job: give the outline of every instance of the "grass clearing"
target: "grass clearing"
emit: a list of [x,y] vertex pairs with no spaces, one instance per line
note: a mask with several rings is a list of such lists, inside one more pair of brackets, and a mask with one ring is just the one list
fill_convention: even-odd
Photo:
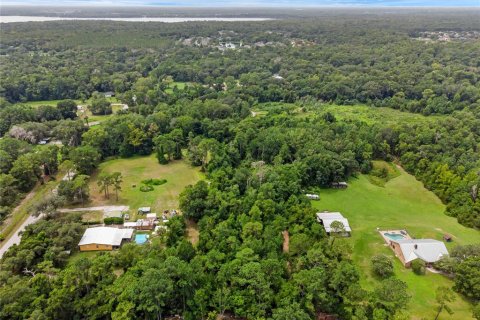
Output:
[[[39,106],[46,105],[54,106],[56,107],[58,102],[62,101],[64,100],[44,100],[42,101],[31,101],[19,103],[19,104],[26,105],[30,106],[34,108],[38,108]],[[81,104],[80,100],[74,100],[78,103],[76,104]]]
[[402,112],[402,111],[385,107],[374,107],[363,105],[353,105],[349,106],[343,105],[342,106],[336,105],[319,105],[315,110],[321,113],[328,112],[332,113],[337,119],[345,121],[350,120],[358,120],[370,124],[382,123],[387,124],[392,124],[401,122],[416,123],[422,123],[430,121],[435,121],[441,118],[443,116],[426,116],[419,114],[408,112]]
[[97,254],[106,252],[104,253],[110,254],[110,251],[77,251],[73,253],[72,253],[70,257],[68,259],[68,263],[69,265],[73,265],[77,263],[79,260],[83,258],[92,259],[97,256]]
[[87,211],[85,212],[81,212],[82,216],[82,221],[85,222],[90,222],[90,223],[94,222],[98,222],[103,223],[104,217],[104,212],[102,211]]
[[[385,183],[384,187],[380,187],[370,182],[368,176],[362,175],[349,181],[349,186],[346,190],[330,189],[323,189],[320,194],[321,200],[312,202],[312,206],[319,210],[340,211],[349,221],[352,231],[352,237],[348,240],[353,246],[353,259],[362,271],[362,285],[369,289],[373,288],[377,281],[371,274],[370,260],[374,255],[382,253],[392,258],[394,262],[396,276],[407,283],[412,297],[409,310],[413,319],[433,319],[435,315],[433,308],[435,304],[435,289],[439,286],[453,286],[453,281],[441,275],[428,273],[424,276],[415,275],[411,269],[406,269],[394,255],[392,250],[386,246],[377,229],[406,229],[410,235],[419,238],[430,238],[441,240],[445,233],[451,234],[454,242],[446,244],[449,249],[458,244],[480,243],[480,232],[460,225],[455,218],[449,217],[444,214],[445,207],[435,195],[424,188],[423,184],[407,173],[401,168],[397,168],[400,175]],[[451,316],[446,313],[442,314],[439,319],[472,319],[471,305],[458,294],[457,300],[451,304],[454,312]]]
[[255,112],[270,112],[274,113],[287,112],[298,117],[308,118],[317,115],[321,115],[328,112],[334,115],[337,120],[346,121],[361,121],[371,125],[379,123],[388,124],[392,124],[406,122],[411,123],[424,123],[430,121],[436,121],[444,116],[441,115],[427,116],[420,114],[402,111],[385,107],[375,107],[364,105],[343,105],[325,104],[319,103],[301,108],[297,105],[292,103],[280,103],[266,103],[260,104],[256,107]]
[[[151,207],[153,212],[160,214],[165,210],[178,209],[178,196],[187,185],[194,184],[204,176],[198,168],[190,166],[186,161],[181,160],[172,162],[166,165],[160,165],[154,155],[142,157],[134,157],[126,159],[116,159],[107,161],[100,164],[99,168],[92,176],[89,183],[91,201],[90,205],[94,206],[109,205],[130,205],[131,220],[133,221],[136,216],[136,212],[139,207]],[[119,199],[117,203],[114,192],[111,191],[110,199],[106,199],[97,184],[99,174],[106,173],[121,172],[123,177],[122,189],[119,193]],[[150,192],[140,192],[141,181],[152,178],[167,179],[166,183],[158,186],[154,186],[154,190]]]
[[173,94],[174,93],[174,89],[176,86],[177,90],[183,90],[191,83],[185,82],[173,82],[169,84],[168,88],[165,89],[165,93],[169,94]]

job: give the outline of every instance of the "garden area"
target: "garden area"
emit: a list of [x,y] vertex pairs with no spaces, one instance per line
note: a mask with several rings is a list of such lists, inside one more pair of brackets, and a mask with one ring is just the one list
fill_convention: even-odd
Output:
[[[453,287],[453,281],[442,275],[428,272],[424,275],[417,275],[410,269],[406,269],[396,257],[379,234],[376,228],[385,229],[395,228],[407,230],[410,235],[419,238],[429,238],[441,241],[445,233],[452,236],[453,241],[445,244],[450,251],[454,246],[476,243],[480,242],[480,235],[478,231],[463,226],[457,223],[455,218],[444,215],[445,207],[435,195],[423,187],[422,183],[407,173],[401,168],[397,168],[398,176],[385,183],[383,187],[373,184],[370,180],[369,176],[361,175],[356,178],[349,180],[349,187],[343,190],[333,189],[322,189],[320,195],[320,201],[313,201],[311,205],[320,211],[340,211],[349,221],[352,231],[352,237],[346,240],[353,248],[352,258],[362,271],[362,285],[367,288],[372,289],[378,280],[372,273],[371,260],[375,255],[384,254],[392,259],[394,266],[394,272],[397,277],[408,284],[409,292],[412,296],[410,307],[410,311],[414,319],[430,318],[434,317],[435,294],[433,288],[441,286]],[[454,312],[451,316],[445,313],[438,319],[471,319],[471,305],[456,293],[456,300],[451,305]],[[377,163],[376,167],[389,167],[391,164]]]
[[[165,210],[178,209],[178,196],[187,185],[194,184],[202,178],[202,174],[197,167],[193,167],[184,160],[173,161],[166,165],[160,165],[154,155],[143,157],[134,157],[126,159],[116,159],[103,162],[92,176],[89,183],[91,201],[90,206],[113,205],[120,205],[122,204],[130,206],[131,220],[134,221],[138,207],[151,207],[151,211],[160,214]],[[122,176],[121,190],[119,193],[119,199],[117,202],[115,196],[106,199],[98,184],[99,178],[104,174],[111,174],[114,172],[120,172]]]

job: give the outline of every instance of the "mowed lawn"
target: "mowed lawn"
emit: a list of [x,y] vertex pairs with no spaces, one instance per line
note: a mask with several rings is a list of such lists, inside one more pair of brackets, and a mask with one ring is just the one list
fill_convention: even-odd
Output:
[[[187,185],[194,184],[204,176],[202,174],[197,167],[193,167],[184,160],[174,161],[166,165],[160,165],[154,155],[143,157],[136,157],[125,159],[117,159],[104,162],[100,164],[99,168],[92,176],[89,182],[91,203],[89,205],[93,206],[110,204],[115,205],[130,205],[131,213],[135,213],[139,207],[152,207],[152,212],[160,213],[164,210],[178,209],[178,196]],[[110,199],[105,199],[104,195],[97,184],[99,175],[106,173],[121,172],[123,177],[122,189],[119,194],[119,199],[117,203],[113,189],[112,188]],[[165,184],[158,186],[154,186],[154,190],[149,192],[140,192],[141,181],[149,178],[164,179],[168,180]]]
[[[453,281],[441,275],[429,273],[423,276],[415,275],[411,270],[404,267],[385,244],[376,229],[405,229],[415,238],[430,238],[442,240],[442,236],[446,233],[453,235],[454,242],[446,245],[449,249],[458,244],[480,243],[480,232],[459,225],[455,218],[449,217],[443,213],[445,208],[439,199],[431,192],[425,189],[420,182],[400,168],[400,175],[386,183],[384,187],[374,186],[365,175],[350,179],[348,188],[344,190],[325,189],[320,192],[321,200],[312,202],[314,207],[320,211],[339,211],[348,219],[352,228],[352,237],[348,239],[353,247],[353,258],[356,264],[360,266],[362,271],[362,284],[365,288],[372,289],[377,281],[371,274],[370,263],[371,257],[379,253],[386,254],[394,260],[396,276],[407,283],[412,297],[409,308],[413,319],[433,319],[435,315],[435,288],[439,286],[453,286]],[[455,313],[451,316],[444,312],[439,319],[472,319],[471,305],[457,294],[457,300],[451,305]]]

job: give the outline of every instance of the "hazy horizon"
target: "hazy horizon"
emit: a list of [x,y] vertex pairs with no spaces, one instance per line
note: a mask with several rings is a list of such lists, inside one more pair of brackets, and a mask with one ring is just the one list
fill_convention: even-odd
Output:
[[154,1],[148,0],[122,0],[118,1],[108,0],[69,0],[57,1],[53,6],[51,1],[43,0],[11,0],[2,2],[0,6],[46,6],[55,7],[78,6],[120,7],[130,6],[163,7],[189,7],[193,8],[240,7],[283,7],[287,8],[292,7],[358,7],[456,7],[480,7],[480,0],[463,0],[459,1],[443,0],[292,0],[288,1],[284,0],[275,0],[271,1],[261,0],[248,0],[244,1],[222,0],[218,0],[206,1],[201,3],[193,0]]

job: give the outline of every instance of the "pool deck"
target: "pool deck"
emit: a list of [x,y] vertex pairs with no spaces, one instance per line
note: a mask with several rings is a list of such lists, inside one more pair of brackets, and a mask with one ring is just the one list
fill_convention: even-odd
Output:
[[390,243],[393,239],[392,239],[385,235],[386,234],[391,234],[400,235],[404,237],[404,239],[412,239],[411,237],[406,230],[398,229],[394,229],[396,230],[379,230],[379,232],[382,237],[388,246]]

